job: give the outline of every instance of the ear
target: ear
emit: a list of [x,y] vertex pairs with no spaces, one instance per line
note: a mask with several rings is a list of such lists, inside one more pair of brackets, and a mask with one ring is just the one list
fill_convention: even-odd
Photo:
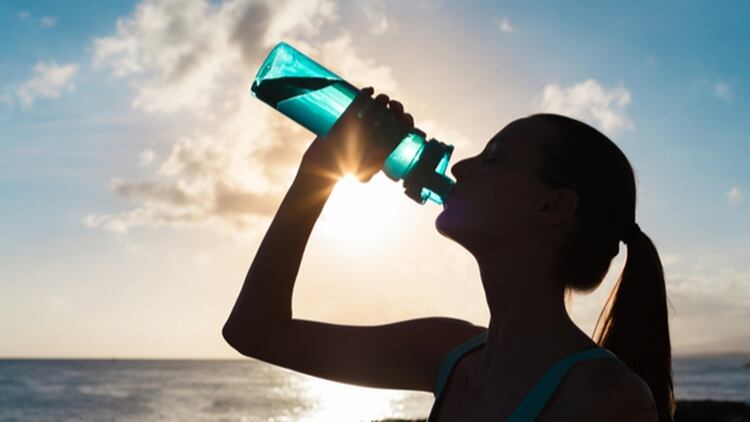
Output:
[[578,201],[578,194],[571,189],[566,188],[550,190],[545,199],[543,200],[539,210],[540,221],[544,224],[556,224],[574,217],[577,209]]

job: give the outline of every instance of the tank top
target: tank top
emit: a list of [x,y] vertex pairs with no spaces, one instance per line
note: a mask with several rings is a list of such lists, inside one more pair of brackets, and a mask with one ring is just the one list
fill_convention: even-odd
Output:
[[[608,358],[620,361],[616,355],[607,349],[594,347],[570,354],[557,362],[541,377],[515,409],[505,422],[531,422],[535,420],[555,391],[569,369],[575,364],[584,360],[600,358]],[[460,358],[485,344],[487,333],[486,331],[452,349],[444,359],[439,370],[436,385],[435,393],[436,398],[427,421],[432,422],[436,420],[441,397],[441,393],[452,373],[453,369]]]

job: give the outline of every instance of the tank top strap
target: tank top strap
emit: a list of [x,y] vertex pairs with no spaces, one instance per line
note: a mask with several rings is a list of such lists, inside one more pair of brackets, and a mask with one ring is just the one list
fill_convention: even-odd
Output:
[[564,378],[570,368],[577,363],[584,360],[603,358],[613,359],[621,362],[617,356],[609,350],[599,347],[593,347],[572,354],[560,360],[551,367],[534,386],[505,422],[527,422],[534,421],[554,393],[560,383]]
[[455,364],[462,356],[483,344],[486,340],[487,333],[486,331],[459,345],[450,351],[443,360],[439,369],[435,389],[435,396],[438,397],[445,385]]

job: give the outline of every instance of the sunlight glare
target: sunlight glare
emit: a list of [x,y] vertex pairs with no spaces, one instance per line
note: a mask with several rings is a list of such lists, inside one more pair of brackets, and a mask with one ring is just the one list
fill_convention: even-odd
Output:
[[348,175],[338,181],[321,216],[320,227],[329,240],[339,246],[346,246],[338,249],[345,253],[367,255],[392,246],[406,229],[403,222],[403,217],[406,213],[409,199],[405,197],[400,186],[379,172],[367,183],[361,183],[353,175]]
[[301,420],[312,422],[345,421],[352,421],[356,420],[367,421],[397,417],[401,416],[396,403],[403,398],[403,393],[396,390],[378,389],[358,386],[335,382],[319,378],[310,377],[305,380],[305,386],[310,397],[316,404],[310,415],[304,416]]

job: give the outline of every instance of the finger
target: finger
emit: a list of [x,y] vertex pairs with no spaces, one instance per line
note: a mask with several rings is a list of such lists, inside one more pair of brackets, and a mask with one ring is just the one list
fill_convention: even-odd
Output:
[[382,94],[378,94],[375,98],[375,101],[385,105],[388,103],[389,99],[388,95],[381,93]]
[[412,128],[414,127],[414,119],[412,115],[408,113],[404,113],[402,116],[402,120],[407,127]]
[[404,112],[404,108],[402,104],[398,101],[394,100],[391,100],[388,105],[389,105],[390,110],[391,110],[398,115],[400,115]]
[[374,88],[372,87],[366,87],[362,89],[361,92],[369,96],[373,94],[374,92]]

